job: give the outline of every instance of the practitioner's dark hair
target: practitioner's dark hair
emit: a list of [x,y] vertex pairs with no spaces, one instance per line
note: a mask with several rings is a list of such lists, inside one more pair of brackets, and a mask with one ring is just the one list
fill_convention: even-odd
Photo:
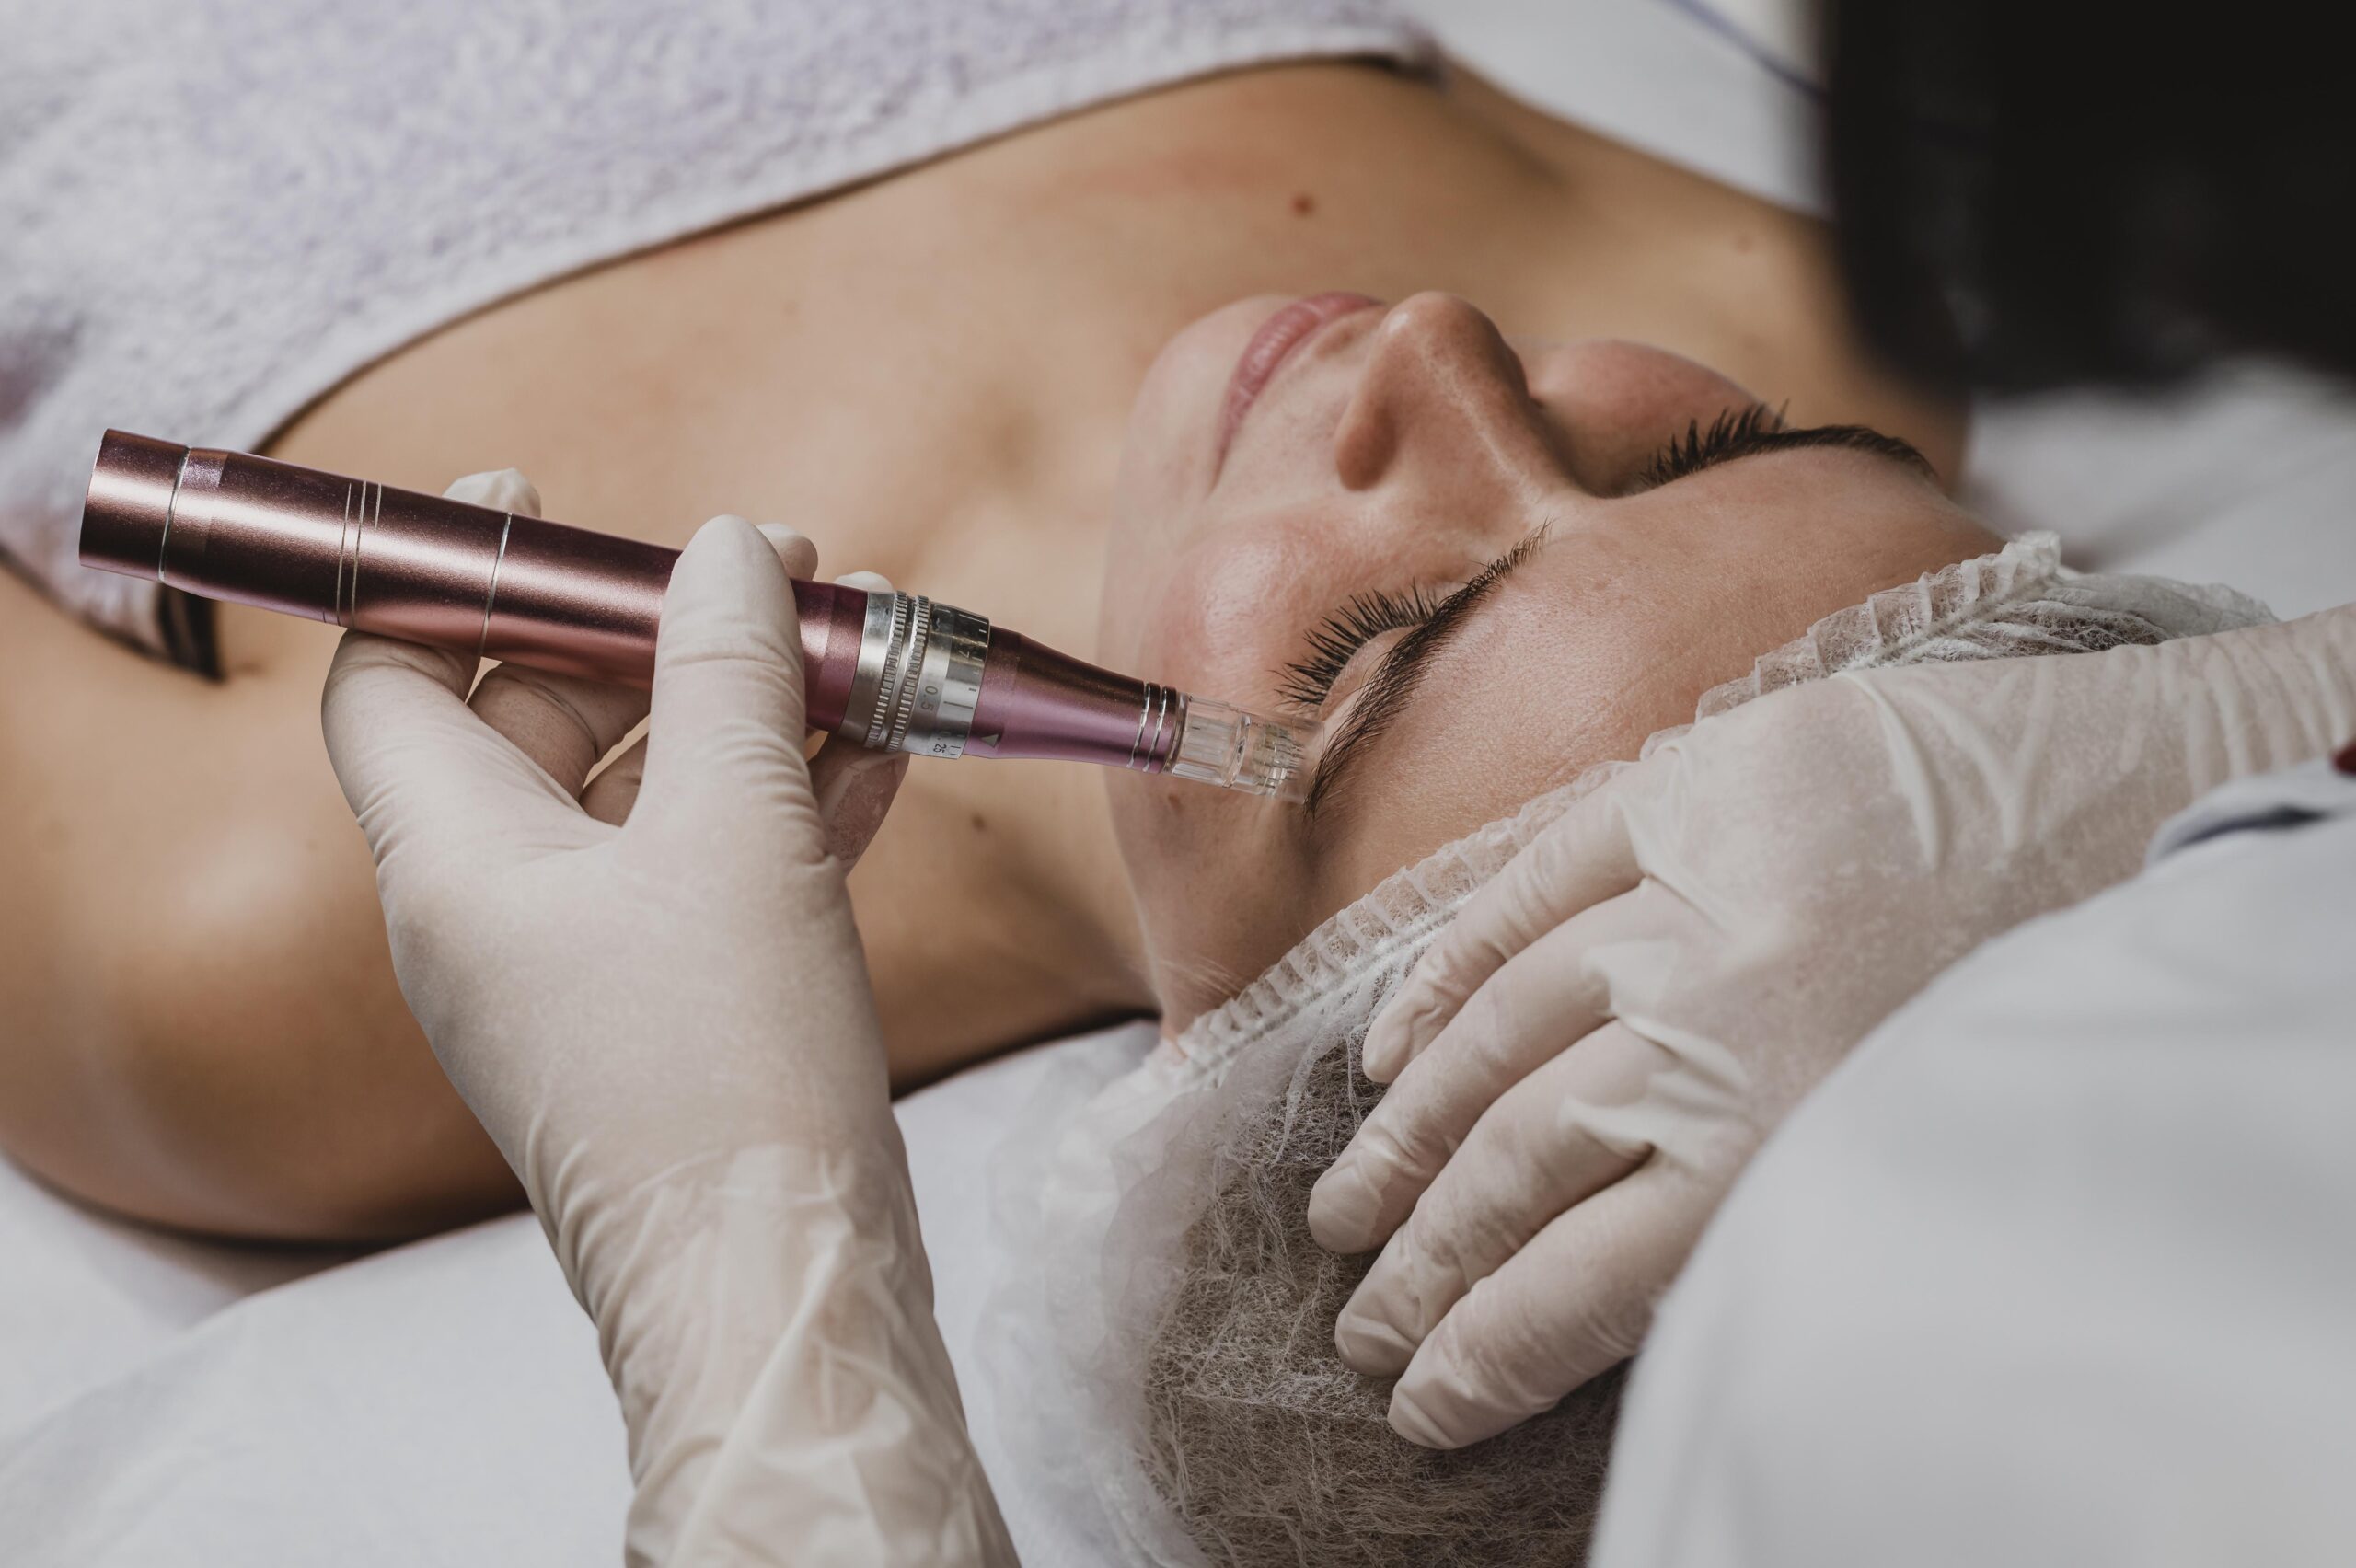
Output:
[[1827,0],[1830,177],[1842,263],[1866,336],[1901,368],[1939,386],[2024,389],[2077,381],[2161,383],[2234,352],[2271,352],[2356,375],[2356,298],[2350,236],[2356,215],[2356,95],[2345,80],[2342,48],[2325,41],[2330,11],[2259,0],[2197,6],[2091,5],[2083,0]]

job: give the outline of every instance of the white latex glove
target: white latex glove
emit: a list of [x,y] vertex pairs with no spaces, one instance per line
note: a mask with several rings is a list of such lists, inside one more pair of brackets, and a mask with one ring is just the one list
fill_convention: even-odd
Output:
[[[898,768],[853,753],[814,776],[806,763],[798,629],[787,573],[815,569],[808,541],[723,517],[706,524],[681,558],[667,593],[644,749],[583,783],[648,709],[643,696],[505,666],[467,697],[475,660],[359,634],[347,636],[328,677],[323,713],[330,758],[374,853],[398,982],[446,1072],[519,1175],[576,1295],[594,1320],[629,1432],[635,1492],[625,1550],[629,1562],[1013,1562],[1011,1547],[973,1451],[939,1330],[860,941],[844,886],[846,866],[880,818]],[[451,493],[512,509],[533,500],[514,475],[464,480]]]
[[1335,1328],[1344,1361],[1371,1375],[1400,1375],[1390,1418],[1400,1434],[1429,1447],[1455,1447],[1507,1428],[1637,1350],[1654,1309],[1718,1202],[1768,1131],[1865,1032],[1958,958],[1996,933],[2130,877],[2160,824],[2217,783],[2326,754],[2356,728],[2356,606],[2292,623],[2104,653],[1934,665],[1831,678],[1776,694],[1706,721],[1574,805],[1466,905],[1368,1035],[1365,1068],[1392,1087],[1311,1196],[1311,1232],[1335,1251],[1383,1251]]

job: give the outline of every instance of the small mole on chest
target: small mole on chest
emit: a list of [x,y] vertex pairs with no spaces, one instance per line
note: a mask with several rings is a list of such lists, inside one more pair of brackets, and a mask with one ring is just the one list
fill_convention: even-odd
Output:
[[1304,191],[1294,194],[1289,204],[1291,211],[1297,217],[1307,217],[1314,213],[1317,204],[1316,200],[1311,193]]

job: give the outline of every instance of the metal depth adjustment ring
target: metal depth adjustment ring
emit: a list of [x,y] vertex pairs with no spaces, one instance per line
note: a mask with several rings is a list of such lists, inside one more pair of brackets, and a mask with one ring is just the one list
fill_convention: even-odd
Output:
[[979,699],[991,636],[990,623],[984,617],[918,596],[894,592],[870,594],[853,678],[837,732],[872,750],[942,757],[962,755]]
[[991,631],[988,620],[948,605],[930,605],[924,641],[904,674],[906,718],[895,722],[895,749],[915,755],[953,758],[963,754],[980,697]]

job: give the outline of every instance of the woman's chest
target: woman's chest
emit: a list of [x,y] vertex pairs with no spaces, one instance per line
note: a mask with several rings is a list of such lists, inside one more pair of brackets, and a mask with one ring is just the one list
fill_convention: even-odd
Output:
[[423,490],[483,467],[515,466],[536,479],[551,517],[675,544],[720,511],[791,524],[817,540],[827,570],[870,569],[1080,651],[1092,647],[1103,541],[1127,407],[1154,354],[1179,327],[1240,296],[1348,287],[1392,298],[1428,287],[1466,294],[1515,329],[1549,336],[1647,329],[1705,348],[1720,318],[1709,273],[1661,282],[1663,257],[1693,255],[1692,221],[1647,225],[1641,189],[1610,197],[1611,225],[1584,222],[1574,181],[1534,174],[1532,162],[1438,93],[1358,67],[1299,67],[1208,82],[1075,117],[857,190],[560,280],[455,323],[381,361],[318,401],[272,444],[277,455]]

